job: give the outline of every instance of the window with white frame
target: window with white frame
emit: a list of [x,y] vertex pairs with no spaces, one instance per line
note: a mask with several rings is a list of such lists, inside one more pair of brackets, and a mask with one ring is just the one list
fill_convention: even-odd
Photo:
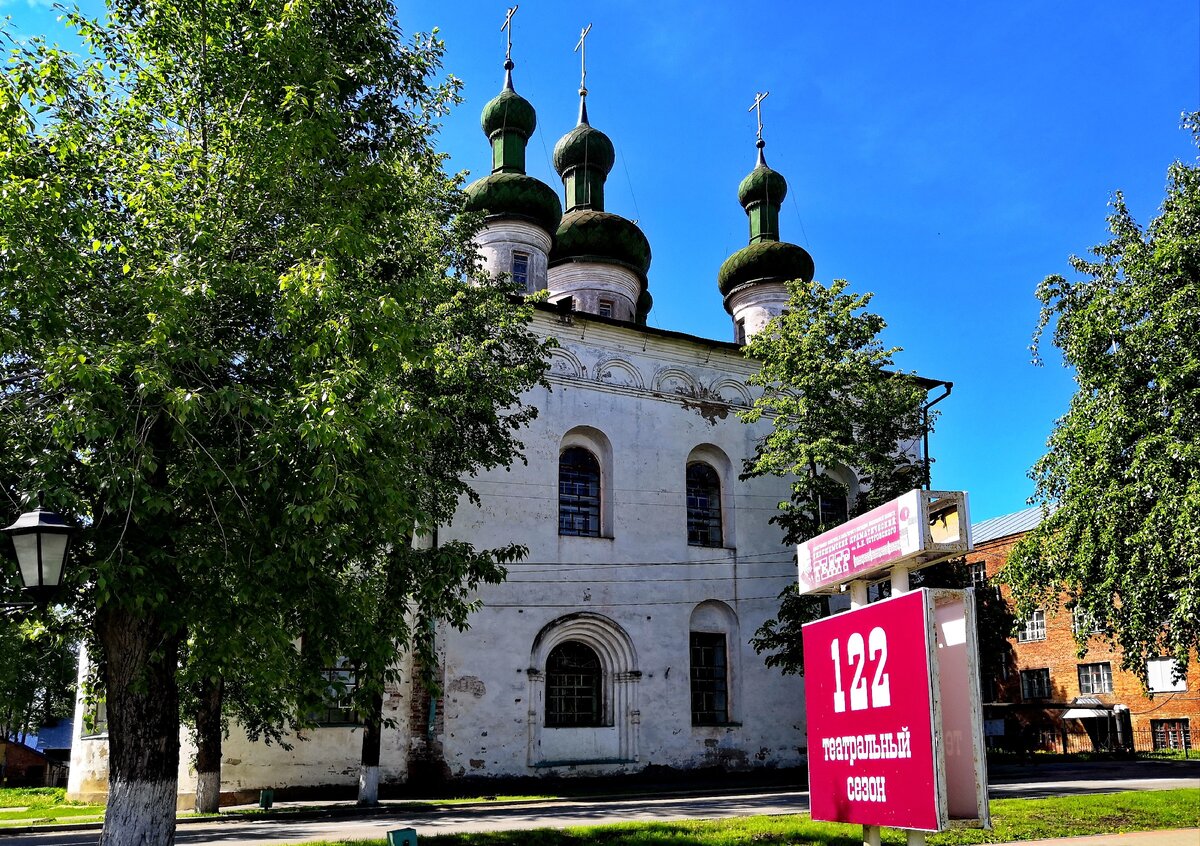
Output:
[[1021,643],[1046,640],[1046,632],[1045,612],[1039,609],[1034,611],[1029,617],[1019,622],[1017,632],[1017,640]]
[[1049,668],[1037,668],[1039,669],[1024,670],[1020,671],[1020,677],[1022,698],[1026,700],[1039,699],[1045,699],[1051,697],[1050,676]]
[[984,561],[967,563],[972,587],[980,590],[987,586],[986,565]]
[[1092,634],[1103,633],[1104,629],[1095,619],[1090,613],[1083,609],[1076,607],[1072,613],[1072,619],[1073,631],[1077,637],[1084,636]]
[[598,312],[599,316],[611,318],[614,316],[615,304],[614,300],[604,299],[600,299],[598,302]]
[[1106,662],[1078,664],[1078,676],[1081,695],[1107,693],[1112,693],[1112,679],[1111,664]]
[[1186,679],[1180,671],[1184,669],[1172,658],[1158,658],[1147,661],[1147,684],[1149,692],[1177,692],[1186,691]]

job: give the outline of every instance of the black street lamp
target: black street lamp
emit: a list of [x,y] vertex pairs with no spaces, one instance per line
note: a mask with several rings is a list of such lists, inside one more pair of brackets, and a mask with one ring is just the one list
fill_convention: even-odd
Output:
[[[1,530],[11,536],[16,552],[20,573],[25,591],[37,603],[45,604],[59,588],[73,528],[58,514],[42,508],[42,493],[38,492],[38,509],[23,514],[11,525]],[[12,604],[3,607],[23,607],[28,604]]]

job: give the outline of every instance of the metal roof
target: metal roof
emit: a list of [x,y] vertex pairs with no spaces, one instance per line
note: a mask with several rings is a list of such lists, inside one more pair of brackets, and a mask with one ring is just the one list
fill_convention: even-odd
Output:
[[1037,526],[1043,519],[1043,507],[1039,505],[1016,512],[982,521],[972,525],[972,542],[977,545],[981,543],[1025,532]]

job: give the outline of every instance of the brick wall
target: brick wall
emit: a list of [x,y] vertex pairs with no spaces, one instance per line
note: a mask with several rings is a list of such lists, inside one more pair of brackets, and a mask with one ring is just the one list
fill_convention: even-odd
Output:
[[[1092,696],[1108,705],[1124,705],[1129,707],[1134,731],[1148,736],[1153,721],[1188,720],[1193,744],[1200,742],[1200,664],[1193,655],[1185,681],[1186,691],[1146,695],[1139,677],[1120,668],[1120,653],[1110,646],[1102,633],[1089,637],[1087,654],[1080,659],[1074,635],[1072,614],[1060,605],[1056,608],[1045,608],[1045,639],[1020,643],[1015,636],[1008,640],[1012,649],[1007,669],[988,668],[993,675],[993,701],[1019,705],[1004,713],[1019,726],[1079,732],[1083,730],[1079,721],[1061,721],[1052,709],[1034,709],[1038,703],[1069,703],[1080,696]],[[1008,587],[997,582],[996,575],[1004,564],[1010,551],[1023,535],[1017,534],[980,543],[967,560],[969,564],[983,562],[990,585],[999,585],[1000,596],[1012,605]],[[1106,663],[1111,667],[1112,691],[1103,693],[1081,693],[1079,665]],[[1022,696],[1021,671],[1049,670],[1050,697],[1030,699]],[[989,686],[985,683],[984,694],[988,699]]]
[[0,785],[12,787],[39,787],[53,784],[55,776],[60,767],[47,759],[44,755],[22,744],[0,739]]

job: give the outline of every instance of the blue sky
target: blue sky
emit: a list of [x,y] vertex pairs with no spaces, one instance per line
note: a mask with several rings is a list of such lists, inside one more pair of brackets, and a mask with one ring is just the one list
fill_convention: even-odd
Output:
[[[733,332],[716,287],[716,269],[747,240],[747,221],[736,201],[736,185],[754,164],[755,118],[747,110],[756,91],[771,91],[762,111],[768,163],[787,177],[790,190],[781,215],[782,237],[810,250],[821,281],[846,278],[855,291],[876,293],[871,307],[888,320],[887,342],[903,347],[898,366],[955,383],[933,437],[934,487],[969,491],[975,521],[1019,510],[1033,489],[1026,475],[1073,391],[1071,376],[1052,355],[1042,369],[1031,365],[1028,345],[1038,314],[1033,289],[1047,273],[1071,273],[1066,259],[1106,239],[1107,201],[1121,189],[1139,221],[1148,223],[1162,200],[1167,164],[1176,159],[1195,162],[1196,150],[1178,126],[1181,112],[1200,108],[1200,5],[1193,0],[969,3],[956,2],[753,3],[522,0],[514,22],[515,87],[538,109],[539,127],[529,146],[529,173],[561,189],[548,158],[556,140],[577,121],[579,57],[572,49],[587,22],[590,123],[612,137],[618,155],[605,192],[607,209],[639,221],[653,248],[651,325],[726,340]],[[464,81],[465,103],[446,121],[440,141],[453,169],[484,175],[491,163],[478,112],[502,85],[504,3],[398,0],[399,23],[409,33],[438,27],[447,44],[446,69]],[[42,0],[0,0],[18,34],[44,33],[70,43]]]

